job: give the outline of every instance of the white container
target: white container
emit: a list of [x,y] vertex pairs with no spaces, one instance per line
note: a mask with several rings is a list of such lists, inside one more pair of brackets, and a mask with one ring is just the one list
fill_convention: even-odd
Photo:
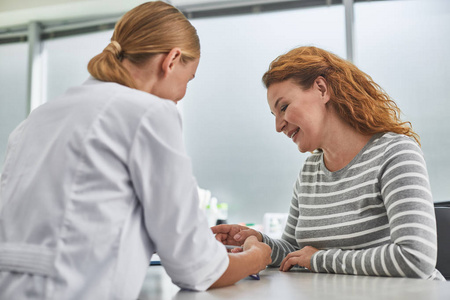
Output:
[[263,219],[263,232],[270,237],[276,239],[280,239],[284,230],[287,221],[288,215],[287,213],[265,213]]

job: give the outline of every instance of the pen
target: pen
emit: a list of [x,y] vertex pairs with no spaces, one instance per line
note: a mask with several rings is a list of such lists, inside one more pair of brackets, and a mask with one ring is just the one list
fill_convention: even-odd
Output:
[[232,250],[230,249],[238,248],[243,249],[243,247],[242,246],[230,245],[225,245],[226,249]]

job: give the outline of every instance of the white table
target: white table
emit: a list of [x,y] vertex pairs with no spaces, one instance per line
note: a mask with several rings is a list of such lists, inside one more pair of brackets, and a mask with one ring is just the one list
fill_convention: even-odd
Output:
[[232,286],[200,292],[181,290],[173,284],[162,266],[150,266],[139,297],[140,300],[159,299],[184,300],[220,299],[235,300],[262,300],[266,299],[285,300],[294,299],[298,300],[309,299],[320,300],[324,299],[343,300],[363,300],[367,299],[382,300],[450,300],[450,282],[443,282],[404,278],[394,278],[315,273],[306,272],[299,269],[294,269],[289,272],[281,272],[276,268],[269,268],[260,273],[261,280],[255,280],[251,278],[245,278]]

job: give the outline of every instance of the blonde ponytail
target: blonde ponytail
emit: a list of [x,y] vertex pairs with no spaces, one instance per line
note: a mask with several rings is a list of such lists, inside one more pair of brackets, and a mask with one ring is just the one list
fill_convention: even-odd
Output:
[[115,82],[136,89],[136,85],[128,70],[121,64],[124,57],[134,64],[139,65],[144,63],[151,57],[157,54],[165,53],[169,53],[172,48],[179,47],[182,51],[182,61],[186,62],[196,59],[200,57],[200,45],[198,36],[194,27],[178,9],[162,1],[155,1],[141,4],[128,12],[117,22],[110,44],[106,46],[103,52],[92,58],[88,64],[88,71],[95,78],[102,81]]
[[113,40],[101,53],[92,58],[88,64],[88,70],[91,75],[98,80],[110,82],[115,82],[126,86],[132,88],[136,88],[135,82],[126,68],[121,63],[123,57],[123,53],[119,43]]

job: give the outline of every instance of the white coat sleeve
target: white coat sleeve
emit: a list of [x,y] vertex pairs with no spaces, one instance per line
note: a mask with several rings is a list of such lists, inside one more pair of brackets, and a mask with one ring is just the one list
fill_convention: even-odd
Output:
[[152,108],[143,116],[135,135],[129,160],[129,171],[135,191],[143,207],[145,225],[149,236],[154,245],[164,267],[174,283],[182,288],[203,291],[215,282],[225,271],[229,262],[225,247],[216,241],[208,225],[205,214],[199,209],[197,185],[192,173],[191,162],[185,151],[181,128],[181,121],[178,111],[173,102],[161,100],[161,105]]

